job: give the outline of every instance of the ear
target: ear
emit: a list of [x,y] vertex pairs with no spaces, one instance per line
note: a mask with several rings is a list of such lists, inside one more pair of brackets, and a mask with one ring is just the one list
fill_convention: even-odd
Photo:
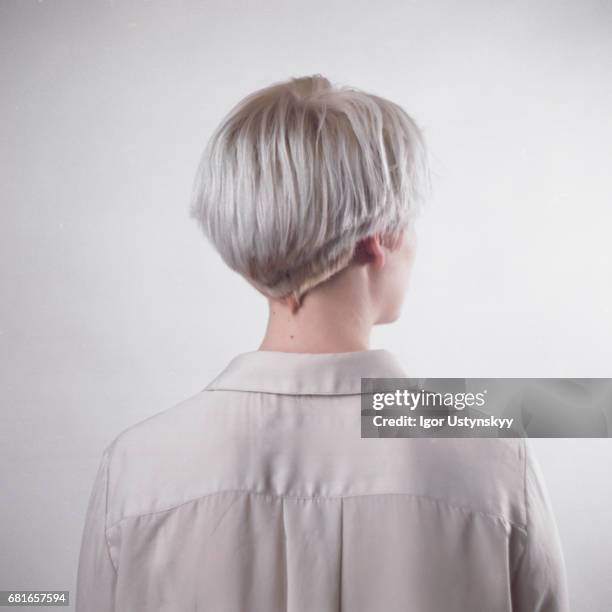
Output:
[[371,264],[379,268],[385,265],[385,253],[381,241],[380,235],[376,234],[367,237],[359,241],[355,247],[354,258],[355,262],[362,265]]

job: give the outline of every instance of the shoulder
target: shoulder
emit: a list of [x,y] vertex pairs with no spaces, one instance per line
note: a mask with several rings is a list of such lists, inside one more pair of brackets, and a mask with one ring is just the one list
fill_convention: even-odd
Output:
[[411,474],[414,487],[426,496],[457,508],[490,515],[515,526],[524,527],[526,523],[526,499],[525,480],[527,447],[523,438],[441,438],[431,439],[407,440],[411,461],[419,466],[416,474]]
[[160,510],[182,502],[191,484],[198,481],[198,469],[205,470],[210,464],[205,452],[215,448],[217,437],[216,428],[209,417],[217,405],[210,402],[207,393],[201,392],[175,405],[138,422],[121,431],[105,448],[104,453],[108,467],[108,489],[109,493],[108,524],[111,525],[126,517]]

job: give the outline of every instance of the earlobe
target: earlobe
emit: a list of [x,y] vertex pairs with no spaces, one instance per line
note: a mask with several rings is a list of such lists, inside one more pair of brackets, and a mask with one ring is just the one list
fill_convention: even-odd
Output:
[[386,260],[386,256],[385,251],[382,244],[381,238],[378,234],[375,238],[373,253],[373,264],[377,267],[382,268],[385,264]]
[[363,264],[371,264],[379,268],[385,265],[385,254],[380,235],[376,234],[367,237],[359,241],[355,250],[355,262]]
[[385,251],[382,244],[382,237],[378,234],[374,234],[373,236],[369,236],[365,239],[368,241],[368,249],[370,256],[370,263],[371,263],[378,268],[382,268],[385,264]]

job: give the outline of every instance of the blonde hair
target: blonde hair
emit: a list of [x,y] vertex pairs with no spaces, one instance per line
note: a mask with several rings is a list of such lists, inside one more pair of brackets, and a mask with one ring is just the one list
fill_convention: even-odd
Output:
[[234,107],[214,132],[203,153],[193,187],[191,213],[227,264],[246,278],[265,295],[274,298],[291,297],[299,302],[306,291],[327,279],[350,263],[357,241],[373,234],[398,235],[419,211],[429,186],[428,167],[422,135],[414,121],[400,106],[383,98],[348,87],[336,87],[319,74],[271,85],[246,97]]

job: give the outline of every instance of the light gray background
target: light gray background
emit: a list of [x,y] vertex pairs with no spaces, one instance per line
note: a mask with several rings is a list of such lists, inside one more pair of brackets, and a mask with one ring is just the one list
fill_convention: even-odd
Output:
[[[374,346],[395,350],[415,377],[612,377],[611,201],[612,5],[605,0],[435,1],[216,2],[20,1],[0,3],[2,218],[0,248],[2,299],[0,304],[1,396],[0,588],[74,589],[77,555],[86,504],[101,451],[122,429],[199,391],[236,353],[256,349],[264,328],[266,302],[235,275],[226,271],[187,216],[188,196],[199,154],[212,128],[240,97],[275,80],[317,72],[401,102],[424,128],[434,161],[434,199],[420,226],[421,249],[405,314],[400,323],[375,331]],[[552,440],[535,442],[548,483],[566,553],[574,611],[604,612],[612,600],[612,537],[610,526],[612,440]]]

